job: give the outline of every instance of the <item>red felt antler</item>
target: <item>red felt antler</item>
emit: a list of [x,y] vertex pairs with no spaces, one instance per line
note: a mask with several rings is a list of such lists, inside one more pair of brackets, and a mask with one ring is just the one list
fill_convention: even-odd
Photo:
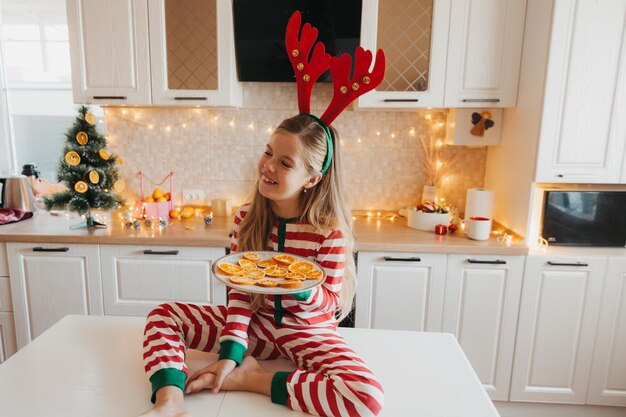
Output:
[[[325,50],[324,44],[320,42],[316,42],[318,31],[308,23],[303,26],[301,36],[299,36],[301,24],[301,14],[297,10],[290,18],[287,26],[285,39],[288,55],[293,67],[296,78],[298,97],[298,105],[300,113],[310,113],[310,99],[313,86],[319,77],[329,68],[331,57]],[[310,61],[309,55],[314,43],[315,45]]]
[[373,69],[370,73],[369,69],[372,62],[372,54],[370,50],[365,50],[360,46],[356,48],[355,57],[355,67],[352,79],[349,78],[352,62],[350,55],[344,54],[339,58],[333,57],[330,64],[330,70],[334,87],[333,97],[327,109],[320,119],[329,126],[341,112],[355,99],[377,87],[382,81],[384,77],[385,67],[385,56],[382,50],[377,51],[375,64]]

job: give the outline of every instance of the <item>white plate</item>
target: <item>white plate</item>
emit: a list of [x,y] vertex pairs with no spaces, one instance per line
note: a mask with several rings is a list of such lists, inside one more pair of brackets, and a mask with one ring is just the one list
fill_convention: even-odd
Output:
[[[313,280],[304,280],[302,286],[297,288],[267,287],[263,287],[256,285],[238,285],[231,282],[228,275],[221,274],[217,266],[222,263],[227,263],[238,264],[238,261],[243,258],[243,254],[248,252],[236,252],[219,258],[213,262],[211,270],[213,277],[222,282],[227,286],[233,288],[246,292],[253,293],[282,295],[283,294],[292,294],[311,289],[320,285],[325,281],[326,275],[324,269],[317,263],[306,258],[291,254],[287,254],[293,257],[298,261],[305,261],[314,265],[316,269],[322,271],[323,275],[321,279]],[[281,254],[281,252],[263,251],[247,251],[256,253],[260,256],[260,260],[265,260]],[[278,278],[267,277],[263,278],[279,282],[284,280],[284,278]]]

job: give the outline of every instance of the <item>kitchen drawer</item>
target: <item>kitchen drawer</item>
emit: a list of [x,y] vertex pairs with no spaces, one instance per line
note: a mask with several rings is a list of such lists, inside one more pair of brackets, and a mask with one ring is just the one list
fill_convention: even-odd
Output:
[[10,281],[8,277],[0,277],[0,312],[9,312],[13,311],[10,287]]
[[5,276],[9,276],[9,270],[7,258],[6,245],[4,242],[0,242],[0,277]]

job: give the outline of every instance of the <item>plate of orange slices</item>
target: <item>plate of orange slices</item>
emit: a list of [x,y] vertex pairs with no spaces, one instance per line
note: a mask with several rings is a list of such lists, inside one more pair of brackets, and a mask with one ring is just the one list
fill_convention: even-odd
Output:
[[263,251],[249,251],[232,253],[216,260],[212,266],[212,275],[229,287],[252,293],[271,294],[291,294],[311,289],[320,285],[324,282],[326,275],[322,267],[318,264],[303,257],[279,252]]

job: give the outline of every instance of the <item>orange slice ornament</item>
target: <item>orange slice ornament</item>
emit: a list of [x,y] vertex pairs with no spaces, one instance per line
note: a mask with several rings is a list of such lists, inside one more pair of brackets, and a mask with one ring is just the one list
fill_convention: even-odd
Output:
[[90,112],[87,112],[84,117],[85,121],[91,125],[95,125],[97,121],[97,118],[94,113]]
[[239,265],[245,270],[252,270],[257,269],[257,265],[252,261],[248,259],[240,259],[238,262]]
[[125,183],[121,180],[117,180],[113,185],[113,189],[118,193],[124,190],[125,188]]
[[89,179],[92,184],[98,184],[100,177],[97,171],[93,170],[89,172]]
[[249,278],[255,280],[259,280],[265,278],[265,273],[263,270],[255,269],[253,270],[244,270],[243,275],[244,277]]
[[271,259],[266,259],[258,262],[257,261],[257,266],[260,268],[266,268],[271,266],[275,266],[277,264]]
[[290,272],[285,275],[285,279],[298,280],[305,280],[306,278],[304,274],[297,272]]
[[288,270],[291,272],[304,274],[305,273],[314,269],[315,269],[314,265],[312,263],[304,261],[299,261],[293,263],[288,266]]
[[277,255],[272,258],[276,263],[282,266],[287,266],[295,262],[297,260],[293,256],[285,254],[280,254],[282,255]]
[[265,275],[271,277],[284,277],[288,272],[288,270],[279,266],[275,265],[276,266],[271,266],[264,269]]
[[256,281],[252,279],[247,277],[235,276],[230,276],[229,279],[230,282],[237,285],[255,285]]
[[86,192],[88,189],[88,185],[86,182],[82,181],[78,181],[74,184],[74,188],[76,192],[81,193],[81,194]]
[[281,281],[277,284],[282,288],[290,289],[300,287],[304,284],[299,280],[287,279],[282,281]]
[[109,158],[109,153],[104,149],[100,149],[98,152],[99,156],[104,160],[108,160]]
[[228,276],[239,275],[243,272],[243,268],[240,266],[235,264],[227,263],[222,263],[218,265],[218,267],[219,271],[223,274]]
[[243,258],[251,261],[256,262],[260,260],[260,256],[256,253],[252,252],[246,252],[245,254],[244,252]]
[[68,164],[72,166],[76,166],[80,163],[81,159],[78,153],[74,151],[68,151],[65,156],[65,160]]
[[279,284],[277,282],[272,280],[266,279],[263,279],[256,281],[256,285],[258,285],[262,287],[275,287]]
[[82,131],[77,133],[76,138],[77,142],[81,145],[86,145],[88,141],[88,135],[84,132]]
[[314,270],[309,271],[304,274],[306,279],[309,280],[317,280],[322,278],[323,277],[323,273],[321,270],[317,269],[312,269]]

